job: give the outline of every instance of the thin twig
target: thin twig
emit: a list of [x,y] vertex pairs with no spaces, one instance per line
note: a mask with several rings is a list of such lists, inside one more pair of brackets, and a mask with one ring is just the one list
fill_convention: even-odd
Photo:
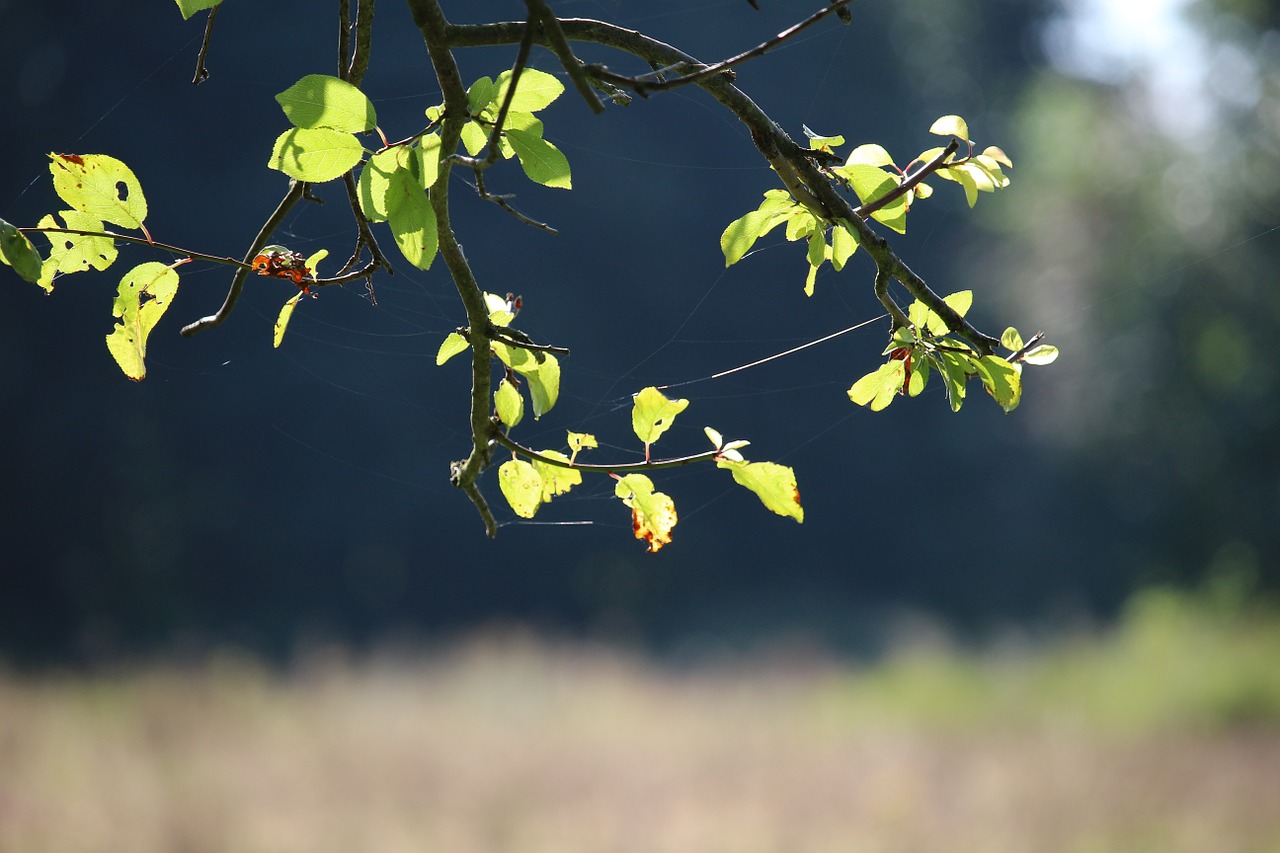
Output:
[[937,155],[919,169],[903,180],[903,182],[893,190],[881,197],[854,209],[856,214],[865,218],[903,196],[946,163],[947,158],[958,150],[959,140],[953,137],[950,143]]
[[500,140],[507,116],[521,77],[526,66],[531,49],[536,28],[535,23],[535,12],[531,9],[524,36],[519,45],[516,58],[513,64],[506,92],[495,121],[491,129],[485,158],[472,166],[478,173],[481,169],[486,168],[496,162],[500,155]]
[[359,241],[352,260],[343,268],[344,271],[354,265],[361,245],[367,246],[375,263],[386,271],[388,275],[394,275],[394,270],[386,258],[382,253],[368,221],[359,202],[356,181],[352,172],[348,171],[344,176],[344,185],[346,189],[350,207],[356,222],[359,234]]
[[515,441],[495,426],[491,431],[493,440],[517,454],[548,465],[591,473],[620,474],[673,468],[716,459],[721,451],[717,449],[681,457],[628,463],[608,464],[593,464],[572,462],[544,455]]
[[267,243],[273,233],[277,230],[292,207],[303,197],[306,186],[304,182],[291,180],[290,187],[275,210],[266,221],[253,241],[240,267],[237,269],[223,304],[216,313],[200,318],[179,330],[183,336],[190,336],[204,329],[217,326],[226,320],[236,303],[242,290],[244,282],[251,269],[251,261]]
[[551,11],[543,0],[526,0],[526,4],[530,11],[531,20],[535,16],[542,26],[550,47],[560,61],[589,108],[597,115],[603,113],[604,107],[586,75],[582,64],[574,54],[556,16]]
[[489,193],[484,182],[483,171],[477,167],[475,171],[476,182],[474,186],[479,196],[484,199],[494,203],[523,223],[538,229],[554,235],[559,233],[557,229],[544,222],[532,218],[524,214],[509,203],[509,199],[515,196],[506,194],[500,195]]
[[527,350],[535,352],[545,352],[567,356],[571,353],[567,347],[552,345],[538,344],[532,341],[525,333],[509,327],[493,326],[493,337],[501,339],[505,343]]
[[215,6],[210,9],[200,49],[192,82],[196,86],[209,77],[209,72],[205,64],[212,33],[214,20],[221,6]]
[[196,259],[248,269],[252,269],[251,264],[228,257],[211,255],[185,249],[145,238],[105,231],[95,231],[79,229],[48,227],[21,227],[16,230],[25,233],[66,234],[106,238],[134,244],[148,246],[192,259]]

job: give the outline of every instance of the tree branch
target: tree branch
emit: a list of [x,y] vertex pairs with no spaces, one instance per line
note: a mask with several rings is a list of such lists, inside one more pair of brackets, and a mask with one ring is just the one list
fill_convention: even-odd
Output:
[[519,455],[548,465],[591,473],[616,474],[624,474],[686,466],[694,463],[713,460],[720,454],[721,450],[712,450],[686,456],[667,459],[615,464],[593,464],[570,462],[543,455],[515,441],[501,431],[497,424],[492,424],[491,435],[494,441]]
[[303,197],[306,187],[304,182],[291,179],[289,189],[275,210],[263,225],[233,277],[231,285],[223,304],[216,313],[199,319],[182,328],[179,332],[185,336],[190,336],[206,328],[215,327],[225,321],[234,307],[242,290],[244,282],[251,269],[251,261],[267,243],[273,233],[277,230],[292,207]]
[[556,16],[552,13],[543,0],[526,0],[526,4],[530,11],[531,21],[536,16],[537,22],[541,24],[550,48],[556,55],[589,108],[597,115],[603,113],[604,107],[586,74],[583,65],[574,54]]
[[209,72],[205,64],[212,33],[214,20],[221,6],[214,6],[209,11],[200,49],[198,54],[196,66],[192,82],[196,86],[209,77]]

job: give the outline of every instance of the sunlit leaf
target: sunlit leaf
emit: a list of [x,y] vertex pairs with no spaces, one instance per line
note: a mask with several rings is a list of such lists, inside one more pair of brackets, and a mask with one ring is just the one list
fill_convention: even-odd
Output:
[[212,8],[220,4],[223,0],[177,0],[175,1],[185,21],[201,10]]
[[1046,365],[1055,361],[1059,355],[1059,351],[1057,347],[1049,345],[1040,345],[1033,348],[1023,355],[1022,361],[1029,364],[1036,365]]
[[622,499],[624,504],[632,509],[633,530],[636,538],[647,542],[648,551],[655,553],[671,541],[671,532],[678,520],[673,501],[667,494],[655,491],[652,481],[642,474],[630,474],[619,479],[615,487],[615,494]]
[[[18,228],[0,218],[0,261],[11,267],[24,279],[33,283],[39,283],[41,278],[42,259],[35,247]],[[43,285],[48,292],[52,289],[51,285]]]
[[905,378],[905,365],[901,360],[893,359],[882,365],[876,370],[860,378],[847,392],[851,401],[858,405],[869,406],[872,411],[880,411],[892,403],[894,398],[901,391]]
[[131,170],[118,159],[105,155],[50,154],[50,168],[56,193],[74,209],[103,221],[129,228],[140,228],[147,215],[147,203],[139,182]]
[[488,129],[473,120],[463,126],[461,133],[461,141],[470,156],[477,156],[487,145],[489,133]]
[[171,302],[178,289],[179,277],[175,269],[158,262],[147,262],[133,268],[121,280],[113,306],[113,315],[120,321],[106,337],[107,348],[126,376],[140,381],[146,376],[145,357],[148,336]]
[[805,295],[811,297],[815,291],[816,277],[819,267],[811,264],[808,268],[804,289]]
[[517,516],[524,518],[533,518],[542,502],[543,483],[539,474],[532,464],[523,460],[508,460],[499,467],[498,476],[500,490]]
[[[52,291],[54,277],[58,274],[81,272],[90,269],[105,270],[117,259],[118,252],[113,239],[106,237],[46,232],[45,236],[50,242],[50,251],[41,268],[37,283],[47,291]],[[77,211],[61,211],[66,228],[87,231],[101,231],[104,225],[100,219]],[[37,225],[42,228],[52,228],[61,227],[52,215],[45,215]]]
[[947,135],[954,136],[965,142],[969,142],[969,133],[967,125],[964,119],[957,115],[947,115],[936,120],[930,128],[930,132],[937,135]]
[[[545,72],[526,67],[520,77],[508,110],[531,113],[544,109],[557,99],[565,90],[564,85],[554,76]],[[497,79],[497,94],[490,100],[501,107],[509,87],[512,73],[509,69],[503,71]]]
[[388,222],[394,239],[402,254],[415,267],[425,270],[429,268],[438,250],[438,237],[435,213],[424,191],[408,170],[398,169],[391,177],[387,191]]
[[486,291],[483,295],[485,301],[489,319],[494,325],[502,327],[508,326],[515,316],[511,309],[512,307],[506,298]]
[[581,450],[590,449],[594,449],[598,447],[597,441],[594,435],[588,434],[582,434],[569,431],[567,434],[567,443],[571,451],[570,461],[576,460],[576,456]]
[[434,185],[438,179],[441,154],[441,136],[437,133],[430,133],[422,137],[417,148],[420,163],[419,172],[419,180],[422,187],[427,190]]
[[275,96],[286,117],[297,128],[327,128],[354,133],[372,130],[377,124],[376,113],[372,102],[355,85],[330,75],[310,74]]
[[983,155],[991,158],[997,162],[1008,168],[1014,168],[1011,160],[1005,152],[1000,148],[996,146],[988,146],[983,150]]
[[[548,503],[554,497],[568,492],[574,486],[582,483],[582,475],[580,471],[550,464],[534,459],[531,463],[540,476],[542,483],[541,500]],[[570,462],[570,458],[557,451],[551,450],[541,450],[539,455],[565,462]]]
[[801,524],[805,518],[793,468],[771,462],[761,462],[751,463],[720,460],[716,464],[721,468],[730,470],[735,481],[756,494],[766,508],[777,514],[794,519]]
[[358,185],[358,197],[361,209],[367,219],[371,222],[382,222],[388,218],[387,195],[392,176],[400,167],[398,148],[391,148],[372,155],[362,168]]
[[[874,202],[896,189],[899,185],[895,177],[878,167],[863,163],[852,163],[831,170],[847,179],[863,205]],[[873,218],[883,223],[899,233],[905,233],[906,210],[906,199],[903,195],[872,214]]]
[[273,328],[273,347],[279,349],[295,308],[304,293],[300,291],[284,303],[279,312]]
[[563,153],[552,144],[541,137],[540,126],[537,132],[531,129],[508,129],[505,135],[514,150],[527,177],[536,183],[555,188],[571,189],[571,174],[569,165]]
[[836,271],[842,270],[847,261],[856,251],[859,245],[858,238],[851,228],[842,221],[832,228],[831,241],[831,259],[833,267]]
[[647,446],[655,443],[671,425],[675,417],[688,406],[689,401],[685,399],[668,399],[654,387],[647,387],[637,394],[634,399],[632,418],[633,429],[638,438]]
[[1016,352],[1022,348],[1024,344],[1021,336],[1017,329],[1013,327],[1008,327],[1003,333],[1001,337],[1001,345],[1006,349],[1012,352]]
[[783,220],[773,211],[755,210],[730,223],[721,235],[720,244],[726,260],[726,267],[732,265],[745,256],[755,242]]
[[895,164],[892,158],[885,148],[877,144],[863,144],[852,150],[846,160],[846,165],[853,164],[864,164],[876,167],[891,167]]
[[351,133],[325,128],[293,128],[280,135],[275,142],[268,166],[298,180],[314,183],[324,182],[340,177],[359,163],[363,155],[363,149],[359,141]]
[[704,427],[704,432],[717,450],[721,448],[723,444],[723,437],[718,431],[708,426],[709,427]]
[[941,351],[936,355],[942,366],[941,372],[948,397],[949,403],[953,411],[959,411],[965,399],[968,376],[976,371],[974,360],[965,354],[948,351]]
[[457,332],[451,332],[442,343],[436,355],[436,362],[437,366],[442,365],[454,356],[468,349],[469,343],[465,337]]
[[1021,378],[1017,367],[999,356],[983,356],[976,361],[977,372],[988,392],[999,404],[1007,414],[1019,406],[1021,395]]
[[508,431],[516,426],[523,419],[524,405],[523,399],[518,390],[511,382],[504,378],[500,382],[494,395],[495,407],[499,420],[507,427]]
[[553,408],[558,398],[561,372],[558,361],[552,353],[544,353],[540,362],[537,358],[531,360],[537,368],[532,370],[515,367],[525,376],[533,407],[535,420]]
[[496,100],[498,89],[497,85],[489,76],[484,76],[475,81],[468,90],[468,108],[471,115],[477,115],[487,106]]

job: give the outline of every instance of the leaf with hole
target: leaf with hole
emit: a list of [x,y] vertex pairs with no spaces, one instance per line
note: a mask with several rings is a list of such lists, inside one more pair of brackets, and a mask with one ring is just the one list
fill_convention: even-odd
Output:
[[120,321],[106,338],[107,348],[127,377],[140,381],[146,376],[145,357],[148,336],[170,304],[178,289],[179,276],[173,268],[158,262],[147,262],[133,268],[121,280],[113,306],[113,315]]
[[105,155],[50,154],[50,168],[56,193],[74,209],[103,221],[133,229],[140,228],[147,215],[147,203],[139,182],[131,170],[118,159]]

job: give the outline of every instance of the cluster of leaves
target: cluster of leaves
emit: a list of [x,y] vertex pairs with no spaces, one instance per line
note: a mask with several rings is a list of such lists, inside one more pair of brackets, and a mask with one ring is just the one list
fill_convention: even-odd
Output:
[[[1004,151],[993,145],[975,155],[965,120],[955,115],[939,118],[929,129],[934,134],[954,137],[970,148],[963,158],[954,150],[933,168],[928,165],[947,150],[942,147],[927,149],[900,170],[886,149],[878,144],[862,144],[850,151],[843,164],[823,170],[838,185],[855,193],[862,206],[857,210],[901,234],[906,232],[906,216],[914,201],[932,196],[932,188],[921,180],[921,170],[929,167],[929,173],[961,185],[971,206],[975,205],[978,192],[993,192],[1010,184],[1001,167],[1013,167]],[[728,267],[742,259],[758,239],[783,224],[787,241],[807,240],[809,270],[805,284],[805,294],[812,296],[819,267],[828,260],[838,273],[859,247],[858,233],[847,220],[829,221],[793,197],[786,189],[767,190],[759,207],[729,224],[719,240]],[[845,144],[844,136],[820,136],[806,129],[811,150],[831,157],[834,148]],[[905,193],[899,190],[910,181]],[[899,194],[884,202],[893,193]]]
[[[51,244],[47,257],[42,257],[24,233],[11,224],[0,219],[0,260],[13,267],[20,276],[52,293],[56,276],[91,270],[107,270],[119,256],[114,237],[103,229],[109,224],[148,233],[143,224],[148,212],[145,195],[135,174],[121,161],[105,155],[50,154],[50,168],[55,192],[72,209],[60,211],[61,224],[53,214],[42,217],[36,229],[44,231]],[[169,265],[149,261],[134,267],[120,280],[112,311],[118,322],[105,340],[109,351],[127,377],[140,381],[145,375],[145,356],[148,336],[175,297],[180,279],[176,269],[185,259]]]
[[[1047,345],[1025,345],[1018,331],[1010,326],[1002,335],[1001,344],[1010,351],[1010,358],[980,354],[967,342],[951,334],[941,317],[917,300],[908,309],[909,326],[897,329],[884,353],[890,359],[876,370],[860,378],[847,392],[854,403],[879,411],[889,406],[898,395],[917,396],[925,389],[932,372],[940,373],[952,411],[958,411],[964,403],[968,378],[978,376],[987,391],[1007,413],[1019,406],[1022,391],[1021,372],[1023,364],[1051,364],[1058,356],[1058,348]],[[963,318],[972,304],[972,292],[965,290],[944,297],[944,301]]]
[[[651,386],[634,395],[631,428],[643,444],[646,462],[615,466],[577,466],[579,452],[599,447],[593,435],[567,431],[567,452],[555,449],[533,450],[502,463],[498,472],[500,489],[517,517],[533,518],[541,505],[582,483],[582,470],[609,473],[616,478],[615,494],[632,513],[633,529],[653,553],[669,542],[677,517],[673,498],[657,490],[651,479],[636,469],[670,466],[671,462],[651,462],[651,449],[690,402],[684,399],[670,399]],[[554,354],[498,340],[490,340],[491,353],[506,369],[494,395],[494,418],[505,436],[523,420],[526,402],[520,390],[521,380],[527,386],[535,420],[554,406],[559,394],[560,367]],[[750,443],[746,440],[724,441],[720,433],[707,426],[706,433],[715,450],[680,461],[715,461],[718,467],[730,470],[735,481],[754,492],[769,510],[802,523],[803,514],[793,469],[773,462],[748,462],[739,451]],[[516,315],[512,298],[485,293],[490,322],[497,328],[507,328]],[[470,348],[469,340],[460,332],[453,332],[441,343],[436,360],[439,365]]]

